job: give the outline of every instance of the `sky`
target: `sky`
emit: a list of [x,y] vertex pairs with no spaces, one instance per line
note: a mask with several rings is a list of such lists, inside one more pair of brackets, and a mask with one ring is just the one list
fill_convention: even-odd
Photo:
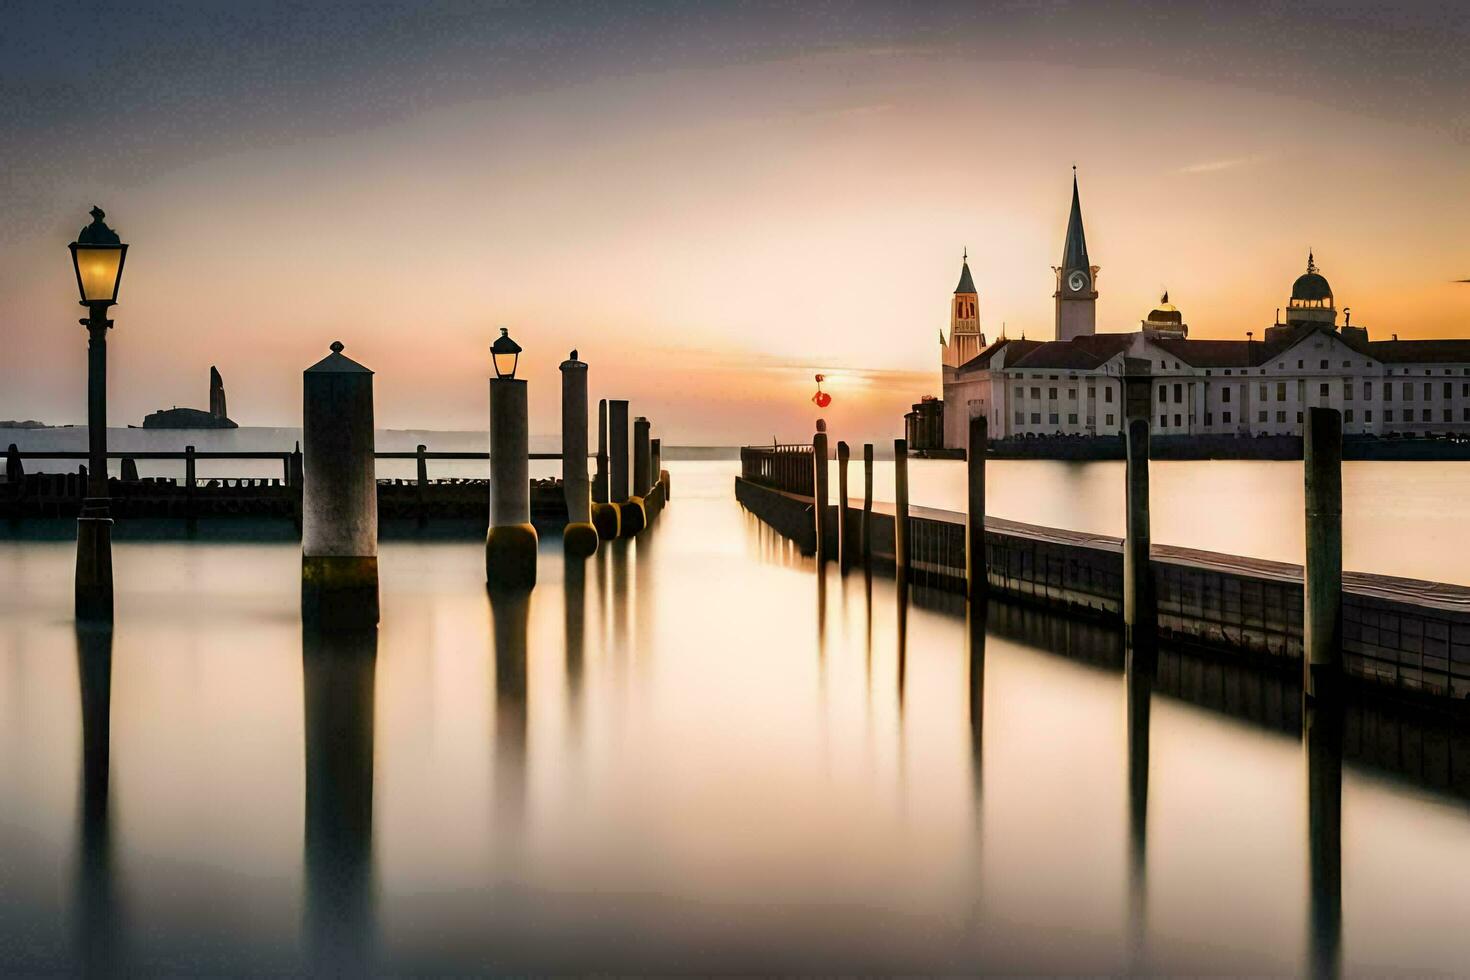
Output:
[[1239,337],[1270,324],[1312,249],[1338,300],[1376,338],[1470,336],[1470,251],[1470,26],[1459,4],[869,3],[40,3],[0,1],[0,420],[83,421],[86,344],[66,247],[98,203],[131,248],[110,338],[109,422],[120,427],[164,406],[206,407],[209,365],[223,372],[232,416],[243,425],[299,425],[301,372],[337,341],[375,373],[377,424],[392,428],[483,429],[490,344],[502,325],[523,345],[534,433],[558,432],[559,362],[575,347],[590,365],[592,397],[627,397],[670,445],[804,440],[813,428],[815,373],[825,373],[833,437],[876,442],[902,435],[902,413],[923,394],[940,394],[938,338],[967,247],[986,333],[1048,339],[1074,163],[1098,286],[1098,330],[1134,330],[1166,287],[1197,338]]

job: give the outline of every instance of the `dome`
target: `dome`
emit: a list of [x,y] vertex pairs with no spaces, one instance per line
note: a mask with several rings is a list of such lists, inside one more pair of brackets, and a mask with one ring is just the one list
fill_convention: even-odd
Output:
[[1161,297],[1160,305],[1149,313],[1147,323],[1174,324],[1182,324],[1182,314],[1170,301],[1166,290]]
[[1317,272],[1312,254],[1309,252],[1307,272],[1296,279],[1292,288],[1291,298],[1292,302],[1303,301],[1317,303],[1332,300],[1333,296],[1331,288],[1327,280]]

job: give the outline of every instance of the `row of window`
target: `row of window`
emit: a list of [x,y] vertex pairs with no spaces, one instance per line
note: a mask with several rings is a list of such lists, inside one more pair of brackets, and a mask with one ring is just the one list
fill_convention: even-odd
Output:
[[[1106,387],[1104,391],[1104,401],[1111,404],[1114,399],[1114,393],[1112,387]],[[1017,385],[1014,390],[1015,398],[1023,401],[1025,397],[1025,388]],[[1048,400],[1057,400],[1059,389],[1055,387],[1048,387]],[[1030,392],[1030,398],[1039,400],[1041,396],[1041,387],[1031,387]],[[1073,401],[1077,400],[1077,388],[1067,388],[1067,398]],[[1087,392],[1088,399],[1096,400],[1096,390],[1088,387]]]
[[[1403,411],[1400,421],[1406,424],[1413,424],[1415,420],[1412,409]],[[1421,409],[1419,421],[1425,423],[1433,422],[1431,409]],[[1344,410],[1344,424],[1355,423],[1355,411],[1349,408]],[[1276,411],[1274,420],[1278,424],[1286,424],[1289,412]],[[1268,424],[1270,412],[1262,410],[1257,413],[1257,423]],[[1395,409],[1384,410],[1384,420],[1386,424],[1395,422]],[[1442,422],[1453,423],[1453,410],[1442,409]],[[1363,413],[1363,424],[1373,424],[1373,411],[1366,409]],[[1159,425],[1161,429],[1169,427],[1169,414],[1160,414]],[[1173,419],[1173,428],[1183,428],[1183,420],[1181,414],[1174,414]],[[1461,421],[1470,423],[1470,407],[1464,407],[1461,414]],[[1232,412],[1222,412],[1222,424],[1228,425],[1232,423]],[[1214,425],[1213,413],[1205,412],[1204,425],[1209,427]],[[1299,411],[1295,413],[1297,424],[1303,421],[1304,413]],[[1017,423],[1021,422],[1020,413],[1017,413]],[[1038,421],[1040,416],[1033,416],[1033,422]]]
[[[1027,424],[1026,419],[1026,413],[1018,411],[1014,413],[1014,423],[1019,426]],[[1048,424],[1053,426],[1061,424],[1059,413],[1048,413]],[[1031,425],[1041,425],[1042,413],[1032,412],[1029,417]],[[1105,417],[1105,426],[1110,429],[1115,426],[1115,416],[1108,413]],[[1077,425],[1079,416],[1075,413],[1068,413],[1067,418],[1067,425]],[[1095,426],[1097,417],[1089,415],[1085,418],[1087,426]]]
[[[1405,382],[1400,385],[1401,400],[1412,402],[1415,398],[1415,383]],[[1344,401],[1354,401],[1355,389],[1354,381],[1342,381]],[[1287,381],[1276,382],[1276,401],[1287,401]],[[1373,382],[1365,379],[1362,383],[1363,401],[1373,400]],[[1169,402],[1169,386],[1161,384],[1158,388],[1158,403],[1164,404]],[[1382,387],[1384,401],[1394,401],[1394,389],[1392,383],[1385,382]],[[1442,399],[1454,398],[1454,383],[1444,382],[1442,386]],[[1173,402],[1184,403],[1183,385],[1173,384]],[[1233,386],[1222,386],[1221,391],[1221,403],[1231,403]],[[1423,400],[1433,400],[1433,384],[1425,381],[1422,385]],[[1269,401],[1269,385],[1262,382],[1259,386],[1259,401]],[[1324,400],[1330,397],[1331,383],[1320,383],[1319,394]],[[1461,383],[1461,397],[1470,398],[1470,383]],[[1305,393],[1305,381],[1298,381],[1298,399],[1303,398]]]

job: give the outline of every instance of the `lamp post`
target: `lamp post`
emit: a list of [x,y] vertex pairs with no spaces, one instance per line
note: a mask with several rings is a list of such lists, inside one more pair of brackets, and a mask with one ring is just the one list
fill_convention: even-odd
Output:
[[90,212],[92,220],[69,246],[82,305],[88,308],[88,316],[79,322],[88,329],[88,414],[89,466],[87,494],[78,523],[78,546],[75,586],[76,616],[81,620],[110,623],[113,618],[113,600],[110,537],[111,522],[108,497],[106,443],[106,332],[113,325],[106,313],[116,301],[128,246],[104,222],[105,213],[95,205]]
[[486,544],[486,583],[493,589],[529,589],[535,585],[538,536],[530,521],[527,383],[514,377],[521,347],[508,336],[507,328],[501,328],[501,335],[491,347],[496,377],[490,380],[490,518]]

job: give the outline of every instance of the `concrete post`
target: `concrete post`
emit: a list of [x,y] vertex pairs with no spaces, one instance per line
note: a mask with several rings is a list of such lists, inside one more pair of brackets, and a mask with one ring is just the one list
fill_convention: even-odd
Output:
[[814,434],[812,443],[814,509],[814,549],[817,563],[819,567],[830,557],[830,549],[826,533],[826,521],[829,493],[828,450],[828,437],[825,431],[825,423],[818,419],[818,429]]
[[628,401],[614,398],[609,404],[610,477],[610,499],[619,507],[620,527],[620,536],[626,538],[634,536],[646,526],[646,513],[643,508],[641,499],[632,493],[630,467],[630,438]]
[[567,554],[574,557],[585,557],[594,554],[598,545],[598,534],[591,520],[590,490],[587,470],[588,422],[587,364],[573,356],[559,365],[562,376],[562,457],[564,492],[568,513],[563,542]]
[[489,380],[490,408],[490,524],[486,541],[486,581],[492,589],[530,589],[536,584],[538,535],[530,521],[527,383],[523,379],[495,377]]
[[634,420],[634,495],[640,498],[646,498],[651,491],[653,486],[651,444],[651,426],[646,417],[639,416]]
[[907,439],[896,439],[894,443],[895,463],[895,522],[894,545],[895,577],[901,586],[907,582],[909,573],[908,520],[909,506],[907,468]]
[[619,507],[610,501],[609,448],[608,432],[609,424],[607,399],[600,399],[598,410],[598,454],[596,464],[596,474],[593,484],[592,494],[594,503],[591,509],[591,519],[601,541],[615,540],[621,533]]
[[426,454],[426,445],[419,443],[416,447],[416,489],[417,523],[421,528],[427,523],[427,505],[426,500],[428,477]]
[[967,588],[969,599],[982,598],[988,589],[988,573],[985,537],[985,517],[986,511],[985,482],[986,451],[988,444],[987,419],[983,416],[969,419],[967,459],[968,493],[966,563]]
[[1306,539],[1304,645],[1305,658],[1304,689],[1308,697],[1331,694],[1341,674],[1342,606],[1342,494],[1341,471],[1342,438],[1341,415],[1332,408],[1310,408],[1308,414],[1304,440]]
[[378,526],[374,442],[373,372],[342,355],[343,343],[332,342],[330,355],[303,372],[303,413],[304,477],[302,559],[302,624],[313,629],[369,628],[379,622],[377,551]]
[[863,451],[864,469],[864,488],[863,507],[860,524],[860,552],[865,567],[869,564],[871,556],[871,523],[873,496],[874,450],[872,443],[865,443]]
[[1151,377],[1147,360],[1128,358],[1125,363],[1124,394],[1125,422],[1125,473],[1124,616],[1126,641],[1130,647],[1152,649],[1157,631],[1157,610],[1151,562],[1151,542],[1149,488],[1149,455],[1151,400]]
[[850,450],[846,441],[839,441],[837,446],[838,476],[837,506],[838,510],[837,531],[837,542],[839,569],[846,569],[850,563],[850,551],[851,543],[848,533],[848,467],[850,456]]

